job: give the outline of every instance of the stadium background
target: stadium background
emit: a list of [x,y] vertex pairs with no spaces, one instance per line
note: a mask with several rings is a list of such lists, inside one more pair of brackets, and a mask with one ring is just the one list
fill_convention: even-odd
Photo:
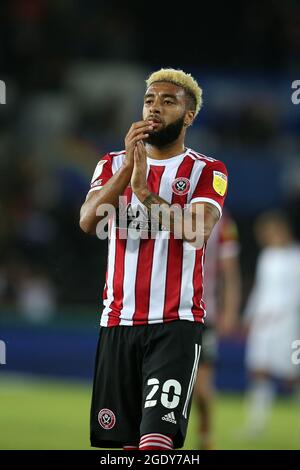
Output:
[[[189,133],[187,145],[227,163],[230,176],[230,189],[226,205],[237,222],[240,236],[244,304],[252,284],[258,248],[254,240],[252,226],[257,215],[270,208],[280,207],[289,213],[298,237],[300,233],[300,170],[299,107],[291,102],[292,82],[299,79],[300,5],[297,1],[256,1],[205,5],[196,15],[193,6],[156,5],[97,1],[45,0],[13,0],[0,5],[0,79],[6,82],[6,105],[0,105],[0,339],[6,343],[6,365],[0,365],[0,449],[88,448],[88,419],[91,382],[106,257],[106,245],[95,238],[86,237],[78,227],[79,209],[86,195],[91,175],[99,157],[107,151],[122,150],[124,137],[131,123],[140,118],[145,77],[153,70],[165,66],[185,69],[196,77],[204,90],[204,107]],[[282,391],[266,436],[257,442],[249,442],[237,437],[243,422],[243,398],[247,380],[243,362],[244,336],[238,333],[231,338],[221,342],[217,369],[216,446],[224,449],[269,448],[300,448],[299,416],[295,415],[292,399]],[[186,447],[195,448],[195,414],[193,414]]]

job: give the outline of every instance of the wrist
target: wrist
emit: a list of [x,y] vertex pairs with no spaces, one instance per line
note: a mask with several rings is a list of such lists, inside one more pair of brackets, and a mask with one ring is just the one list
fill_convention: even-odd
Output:
[[144,201],[151,193],[148,188],[147,185],[146,187],[140,188],[134,191],[134,192],[136,196],[142,204]]
[[122,166],[121,166],[123,170],[127,171],[132,173],[134,165],[125,158],[122,163]]

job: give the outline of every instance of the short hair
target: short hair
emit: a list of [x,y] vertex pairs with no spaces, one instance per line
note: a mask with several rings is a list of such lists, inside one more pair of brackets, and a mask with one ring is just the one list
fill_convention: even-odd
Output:
[[179,69],[178,70],[170,68],[166,69],[163,68],[158,71],[154,72],[147,78],[146,82],[147,88],[156,82],[169,82],[174,84],[183,88],[187,94],[192,100],[194,107],[196,117],[199,112],[201,108],[203,103],[202,96],[202,89],[194,78],[189,74]]

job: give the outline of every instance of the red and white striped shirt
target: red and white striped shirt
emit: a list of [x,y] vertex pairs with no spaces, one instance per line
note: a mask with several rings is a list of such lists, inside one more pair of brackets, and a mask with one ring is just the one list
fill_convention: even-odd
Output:
[[[145,239],[128,236],[126,239],[122,239],[114,217],[111,223],[108,256],[108,264],[103,299],[104,306],[100,325],[109,327],[121,325],[141,325],[183,320],[203,322],[206,314],[203,298],[203,267],[205,247],[196,250],[183,240],[175,239],[172,233],[161,231],[155,239]],[[208,202],[216,206],[221,214],[227,191],[227,170],[223,163],[200,154],[190,149],[186,149],[185,153],[163,160],[147,158],[147,185],[150,191],[158,195],[171,204],[178,204],[183,208],[190,203],[199,202]],[[96,168],[92,179],[90,191],[99,190],[121,166],[125,155],[125,151],[109,153],[102,158]],[[144,207],[128,185],[123,194],[132,214],[137,207]]]

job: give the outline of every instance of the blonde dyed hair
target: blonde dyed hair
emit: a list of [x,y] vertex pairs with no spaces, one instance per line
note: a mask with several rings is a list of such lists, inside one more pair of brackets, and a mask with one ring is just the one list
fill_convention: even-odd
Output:
[[203,103],[202,96],[202,88],[198,84],[196,80],[189,74],[181,70],[171,69],[173,68],[163,69],[163,68],[158,71],[154,72],[147,78],[146,83],[148,89],[153,83],[158,82],[169,82],[181,87],[189,94],[192,95],[195,101],[195,118],[199,112],[201,108]]

